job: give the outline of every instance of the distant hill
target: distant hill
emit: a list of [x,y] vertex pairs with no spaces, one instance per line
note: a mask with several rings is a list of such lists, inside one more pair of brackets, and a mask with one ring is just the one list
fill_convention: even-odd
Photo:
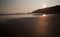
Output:
[[48,14],[60,14],[60,5],[56,5],[56,6],[44,8],[45,9],[39,9],[32,12],[33,13],[37,13]]

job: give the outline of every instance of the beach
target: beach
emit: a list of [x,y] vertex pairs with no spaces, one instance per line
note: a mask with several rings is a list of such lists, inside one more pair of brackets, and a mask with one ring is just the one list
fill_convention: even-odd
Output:
[[34,17],[30,17],[18,18],[8,19],[4,21],[6,22],[0,22],[1,31],[3,36],[6,37],[56,37],[60,36],[60,15],[53,15],[52,16],[48,16]]

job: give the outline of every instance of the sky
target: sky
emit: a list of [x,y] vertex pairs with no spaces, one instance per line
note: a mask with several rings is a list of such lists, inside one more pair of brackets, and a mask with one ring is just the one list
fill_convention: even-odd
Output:
[[55,6],[56,5],[60,5],[60,0],[0,0],[0,14],[3,13],[26,13],[31,12],[35,10],[47,7]]

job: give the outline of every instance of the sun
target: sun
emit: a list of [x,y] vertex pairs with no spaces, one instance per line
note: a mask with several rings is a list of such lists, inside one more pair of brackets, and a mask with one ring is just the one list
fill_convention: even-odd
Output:
[[43,4],[42,7],[45,8],[47,7],[46,4]]

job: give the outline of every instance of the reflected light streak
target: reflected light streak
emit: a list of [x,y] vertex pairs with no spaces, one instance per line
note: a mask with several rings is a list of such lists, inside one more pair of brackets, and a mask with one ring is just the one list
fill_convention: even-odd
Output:
[[50,15],[43,14],[39,17],[43,18],[41,17],[45,18]]
[[[48,35],[49,31],[48,28],[49,22],[49,18],[50,17],[46,16],[46,14],[44,14],[40,17],[38,17],[38,20],[36,24],[36,32],[37,36],[43,36],[43,37]],[[44,16],[44,17],[43,18],[43,16]]]
[[44,16],[46,16],[46,14],[41,15]]

